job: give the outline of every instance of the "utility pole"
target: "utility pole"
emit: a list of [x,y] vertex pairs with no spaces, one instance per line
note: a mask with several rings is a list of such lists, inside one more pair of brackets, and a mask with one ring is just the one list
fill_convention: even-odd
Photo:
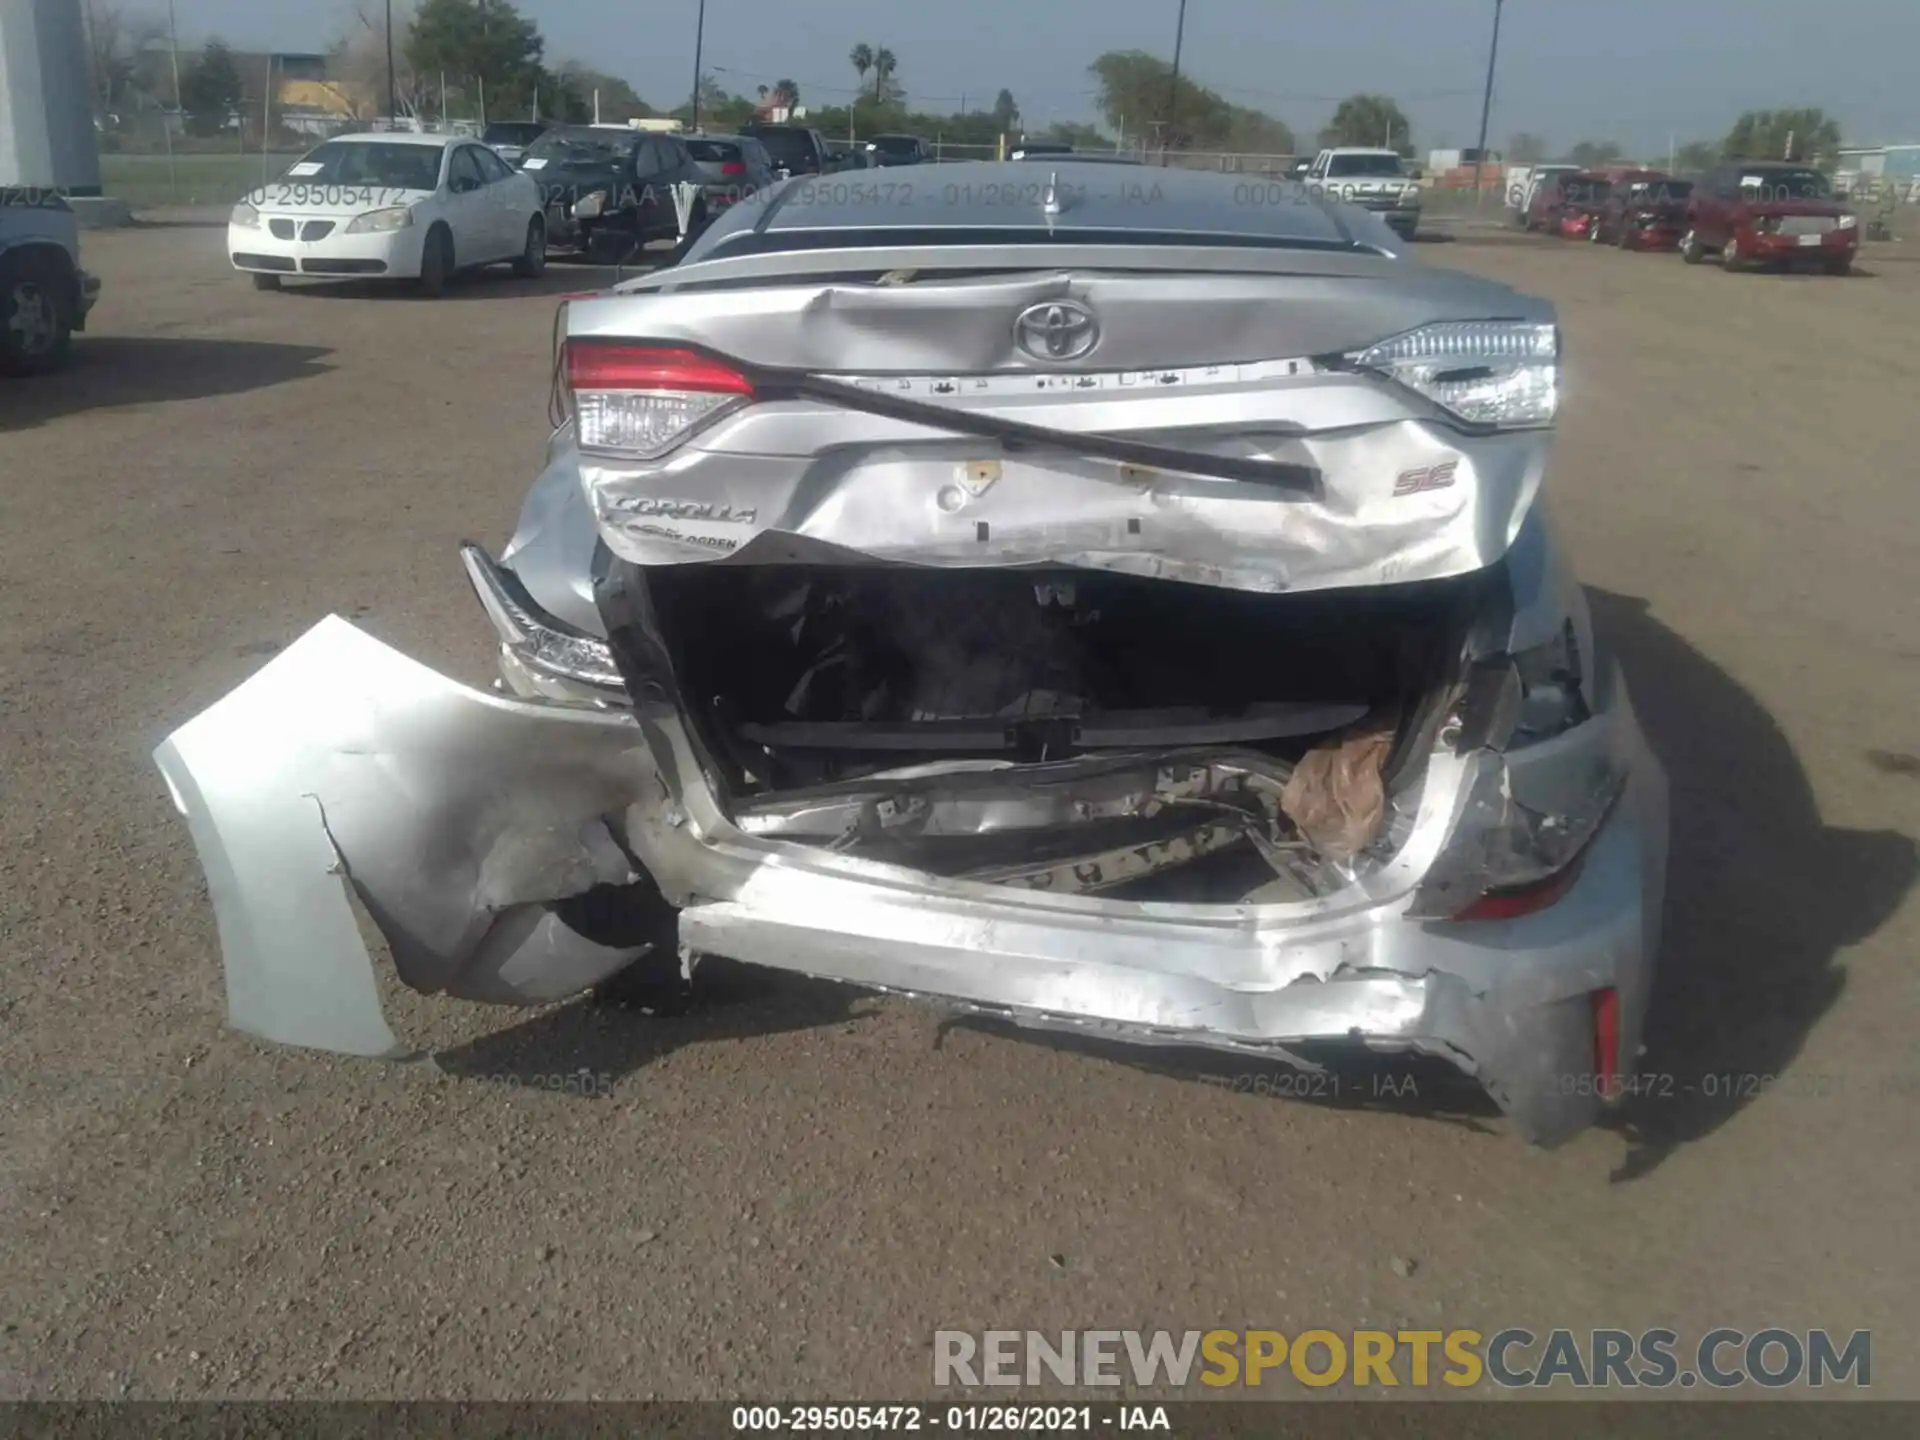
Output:
[[[1170,80],[1167,110],[1167,128],[1166,135],[1169,148],[1175,131],[1174,121],[1176,116],[1179,76],[1184,33],[1184,20],[1187,0],[1179,0],[1175,47]],[[1162,165],[1168,164],[1169,154],[1168,148],[1162,148]]]
[[385,21],[385,36],[388,115],[390,123],[397,120],[396,78],[394,60],[392,0],[386,0]]
[[1482,169],[1485,159],[1491,100],[1494,82],[1501,14],[1504,0],[1494,0],[1494,18],[1476,157],[1474,178],[1476,210],[1480,207],[1482,195]]
[[168,0],[169,36],[171,66],[173,85],[173,114],[163,114],[163,132],[166,138],[169,172],[169,198],[177,203],[177,178],[172,140],[172,127],[176,117],[183,117],[183,102],[180,91],[180,78],[178,56],[177,24],[174,12],[174,0]]
[[704,32],[704,16],[706,0],[699,0],[695,45],[691,131],[697,134],[700,130],[702,76],[701,72]]

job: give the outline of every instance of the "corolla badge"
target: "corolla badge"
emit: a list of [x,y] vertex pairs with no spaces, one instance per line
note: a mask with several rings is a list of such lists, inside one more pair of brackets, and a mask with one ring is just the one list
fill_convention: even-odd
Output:
[[1034,358],[1051,362],[1073,361],[1088,355],[1098,344],[1101,332],[1098,321],[1090,309],[1072,299],[1037,303],[1020,312],[1014,323],[1014,339],[1020,348]]

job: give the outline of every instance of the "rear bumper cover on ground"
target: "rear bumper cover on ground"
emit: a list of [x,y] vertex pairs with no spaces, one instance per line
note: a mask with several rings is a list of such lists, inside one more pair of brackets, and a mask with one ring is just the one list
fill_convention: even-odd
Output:
[[1528,1139],[1550,1144],[1594,1119],[1594,992],[1619,994],[1622,1071],[1632,1070],[1655,950],[1665,861],[1666,785],[1617,684],[1604,743],[1629,764],[1630,783],[1561,902],[1519,920],[1460,923],[1413,920],[1405,914],[1413,887],[1451,831],[1464,766],[1506,763],[1512,792],[1561,783],[1483,752],[1437,761],[1420,821],[1399,858],[1349,892],[1305,906],[1197,906],[1111,902],[954,880],[743,833],[719,806],[680,718],[669,709],[623,711],[511,701],[460,686],[332,618],[164,742],[155,757],[193,834],[217,914],[233,1025],[275,1041],[368,1055],[397,1054],[350,894],[387,939],[402,979],[416,990],[523,1004],[564,998],[616,972],[641,952],[601,946],[559,923],[551,902],[648,876],[680,911],[686,949],[933,999],[1046,1029],[1289,1057],[1289,1047],[1330,1040],[1443,1056],[1480,1080]]

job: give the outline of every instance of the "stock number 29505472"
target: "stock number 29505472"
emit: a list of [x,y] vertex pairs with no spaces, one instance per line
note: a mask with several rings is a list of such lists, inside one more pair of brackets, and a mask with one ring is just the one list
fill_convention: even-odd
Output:
[[314,185],[282,182],[256,188],[245,197],[246,203],[255,206],[324,206],[332,208],[372,208],[401,203],[409,191],[363,186]]

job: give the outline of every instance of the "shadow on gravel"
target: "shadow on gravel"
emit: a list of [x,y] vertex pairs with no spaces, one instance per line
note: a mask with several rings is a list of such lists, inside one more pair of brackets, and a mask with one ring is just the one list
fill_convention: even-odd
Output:
[[332,352],[322,347],[250,341],[82,335],[75,338],[69,363],[50,374],[10,380],[0,385],[0,431],[20,429],[76,413],[241,393],[324,374],[333,367],[319,362]]
[[[1644,1092],[1628,1102],[1616,1124],[1632,1145],[1616,1181],[1647,1175],[1682,1145],[1711,1134],[1750,1103],[1765,1103],[1767,1078],[1785,1073],[1846,982],[1836,952],[1871,935],[1890,917],[1920,875],[1915,839],[1897,832],[1847,830],[1823,824],[1812,788],[1788,740],[1752,695],[1677,634],[1653,618],[1640,599],[1592,590],[1594,620],[1624,669],[1636,710],[1672,782],[1672,830],[1664,942],[1645,1038]],[[1862,1057],[1862,1073],[1831,1075],[1833,1104],[1870,1103],[1888,1057]]]
[[619,1080],[686,1046],[824,1027],[853,1022],[872,998],[866,991],[709,958],[696,966],[694,1003],[679,1012],[660,1016],[585,999],[540,1013],[521,1023],[434,1054],[439,1069],[457,1078],[512,1082],[571,1093],[561,1082],[586,1070],[596,1083],[580,1087],[586,1099],[605,1093],[606,1082]]
[[[261,296],[265,300],[296,302],[321,301],[370,301],[444,304],[449,302],[501,300],[534,296],[552,296],[610,288],[616,281],[615,267],[583,264],[570,264],[557,268],[551,265],[540,278],[522,279],[501,268],[461,273],[452,279],[438,301],[421,301],[406,280],[346,280],[292,279],[275,295]],[[628,269],[623,278],[631,278],[645,270]]]

